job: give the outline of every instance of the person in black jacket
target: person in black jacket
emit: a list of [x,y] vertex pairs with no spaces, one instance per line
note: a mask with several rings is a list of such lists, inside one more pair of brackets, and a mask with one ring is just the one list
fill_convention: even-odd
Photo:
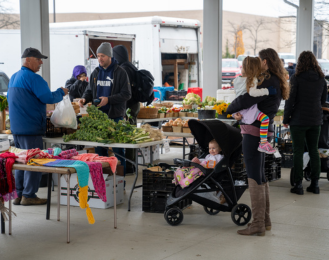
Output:
[[289,74],[289,78],[291,78],[295,73],[296,64],[292,63],[293,62],[288,62],[288,67],[285,69],[287,70]]
[[295,74],[290,78],[291,92],[290,97],[285,104],[283,123],[285,127],[290,127],[291,137],[293,142],[294,166],[294,173],[295,185],[290,192],[301,195],[304,193],[302,184],[303,174],[303,157],[305,141],[309,152],[311,165],[311,184],[307,189],[308,192],[319,194],[318,180],[320,175],[321,166],[318,150],[318,145],[321,127],[323,120],[323,115],[322,108],[325,104],[327,95],[327,85],[322,71],[313,53],[309,51],[304,51],[299,56]]
[[[244,158],[246,165],[251,202],[253,219],[252,223],[245,230],[239,230],[237,234],[244,235],[265,235],[265,230],[271,230],[272,225],[270,220],[269,197],[269,187],[268,182],[265,177],[265,154],[258,151],[260,139],[260,121],[256,121],[250,125],[240,124],[241,132],[243,135],[243,141],[242,146]],[[256,103],[259,110],[266,114],[270,118],[268,137],[273,136],[274,129],[272,124],[279,107],[282,98],[287,99],[289,95],[289,86],[286,79],[286,73],[283,65],[278,55],[275,50],[268,48],[259,52],[259,58],[261,59],[262,67],[265,79],[257,88],[274,88],[276,91],[276,95],[271,95],[256,97],[252,97],[247,93],[238,97],[227,107],[227,114],[237,113],[234,118],[241,121],[241,116],[237,112],[243,109],[249,108]]]
[[[100,107],[100,110],[107,114],[109,118],[114,120],[116,122],[123,120],[126,114],[126,103],[131,97],[131,89],[129,79],[125,70],[119,66],[117,61],[113,57],[113,50],[111,44],[107,42],[103,42],[97,49],[97,56],[99,64],[91,74],[90,78],[90,82],[83,95],[81,100],[79,101],[79,105],[82,106],[87,103],[92,101],[95,106],[95,100],[100,99],[100,104],[96,103],[97,107]],[[95,152],[101,156],[108,156],[108,149],[103,147],[96,147]],[[124,157],[124,148],[113,148],[113,152]],[[118,156],[121,163],[124,167],[124,173],[126,166],[125,159]]]
[[85,90],[88,85],[87,78],[87,73],[85,67],[81,65],[78,65],[74,67],[72,76],[70,79],[66,81],[65,86],[69,91],[69,95],[71,102],[75,99],[77,98],[81,98]]
[[[118,63],[127,73],[131,87],[137,87],[135,86],[136,78],[136,74],[137,68],[129,61],[129,57],[128,52],[125,46],[121,45],[120,45],[113,47],[113,56],[118,62]],[[133,97],[135,96],[132,96],[127,102],[127,110],[128,108],[132,111],[130,111],[131,118],[129,118],[129,122],[133,125],[137,125],[137,116],[140,110],[140,102]],[[126,149],[126,158],[132,160],[130,161],[135,161],[135,154],[134,149]],[[133,173],[134,169],[131,163],[127,162],[126,171],[128,173]]]

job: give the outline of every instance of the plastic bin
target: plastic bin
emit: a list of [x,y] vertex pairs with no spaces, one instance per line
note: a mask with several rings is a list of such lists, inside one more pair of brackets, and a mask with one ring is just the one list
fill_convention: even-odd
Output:
[[173,91],[174,89],[173,85],[172,87],[163,87],[157,86],[155,87],[154,88],[154,89],[159,91],[161,92],[161,96],[159,92],[154,92],[154,96],[162,101],[164,101],[166,97],[166,92],[169,91]]
[[166,98],[164,99],[169,100],[177,101],[178,99],[178,95],[177,93],[179,92],[175,91],[166,91]]
[[192,93],[196,94],[200,96],[202,102],[202,97],[203,89],[199,87],[194,87],[196,88],[188,88],[187,93],[188,95],[188,93]]
[[235,91],[230,89],[225,90],[221,89],[218,89],[217,92],[217,100],[222,100],[226,103],[230,103],[235,99],[236,95]]

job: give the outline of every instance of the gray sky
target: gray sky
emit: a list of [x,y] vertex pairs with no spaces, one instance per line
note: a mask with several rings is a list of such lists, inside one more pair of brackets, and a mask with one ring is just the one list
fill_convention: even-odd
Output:
[[[137,0],[92,0],[56,0],[56,13],[87,12],[102,12],[100,13],[109,12],[128,12],[151,11],[197,10],[203,9],[203,0]],[[224,10],[245,13],[268,16],[274,16],[274,17],[286,15],[295,14],[294,8],[284,3],[283,0],[224,0]],[[7,0],[9,6],[13,9],[13,13],[19,13],[19,0]],[[49,0],[49,10],[51,14],[53,11],[53,0]]]

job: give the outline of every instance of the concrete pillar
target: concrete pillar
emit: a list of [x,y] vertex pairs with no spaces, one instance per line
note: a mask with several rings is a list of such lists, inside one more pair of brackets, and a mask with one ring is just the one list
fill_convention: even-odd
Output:
[[299,0],[299,7],[297,10],[297,22],[296,45],[296,63],[299,56],[302,51],[312,51],[313,53],[313,42],[314,20],[314,1],[312,0]]
[[21,37],[21,54],[27,47],[32,47],[40,50],[42,54],[48,56],[48,59],[44,59],[42,67],[38,73],[48,82],[50,88],[50,60],[49,53],[50,55],[49,36],[49,13],[48,0],[20,0],[20,15]]
[[217,89],[221,88],[222,76],[222,20],[223,0],[204,0],[203,15],[203,80],[203,97],[208,96],[216,97],[218,95],[216,93]]

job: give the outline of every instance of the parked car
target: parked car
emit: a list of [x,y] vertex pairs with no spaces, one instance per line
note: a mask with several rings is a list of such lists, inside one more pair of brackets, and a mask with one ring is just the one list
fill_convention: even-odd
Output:
[[4,72],[0,70],[0,94],[2,95],[6,95],[8,90],[9,79],[5,72]]
[[239,55],[237,58],[239,63],[240,69],[242,66],[242,64],[243,60],[248,56],[246,55]]
[[222,82],[230,82],[232,86],[233,84],[233,80],[237,77],[241,75],[240,65],[239,64],[238,59],[223,59],[222,62]]
[[290,53],[278,53],[280,59],[284,59],[285,64],[284,67],[288,67],[288,62],[290,62],[296,64],[296,58],[294,54]]
[[317,60],[324,74],[325,75],[329,75],[329,60],[323,59],[319,59]]

